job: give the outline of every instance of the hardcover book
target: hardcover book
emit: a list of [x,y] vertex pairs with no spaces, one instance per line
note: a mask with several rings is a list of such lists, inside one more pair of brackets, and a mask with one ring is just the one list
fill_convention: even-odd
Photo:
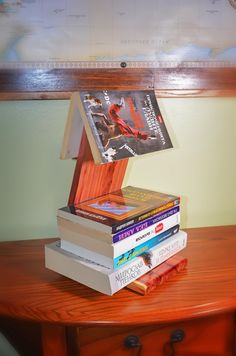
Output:
[[179,232],[143,254],[135,258],[118,269],[114,270],[105,267],[66,251],[60,248],[60,241],[45,245],[45,263],[46,267],[54,271],[94,289],[107,295],[111,295],[118,291],[149,271],[186,247],[187,241],[187,234],[183,231],[179,231]]
[[109,268],[114,269],[120,268],[121,266],[150,249],[154,247],[163,241],[169,238],[175,234],[179,231],[179,225],[175,225],[164,232],[152,238],[145,242],[140,243],[136,246],[131,248],[127,248],[123,253],[119,255],[114,257],[106,256],[103,252],[99,253],[94,251],[80,246],[80,245],[68,242],[69,241],[61,241],[61,247],[67,251],[88,259],[94,261],[94,262]]
[[[166,127],[164,119],[160,111],[154,90],[130,91],[118,91],[102,90],[92,91],[88,90],[74,93],[71,100],[78,105],[79,110],[70,110],[66,126],[66,131],[65,138],[71,137],[72,140],[76,140],[76,135],[71,134],[69,129],[74,127],[69,122],[75,123],[82,119],[91,148],[95,163],[105,163],[153,152],[167,149],[173,147],[171,140]],[[68,145],[68,140],[63,143],[63,151],[67,151],[64,146]],[[80,144],[74,143],[70,146],[77,146]]]
[[93,229],[108,233],[109,234],[113,234],[151,217],[161,212],[171,208],[179,204],[180,200],[178,196],[162,193],[140,188],[128,186],[114,192],[97,197],[83,202],[76,205],[70,205],[59,209],[56,216],[66,219]]

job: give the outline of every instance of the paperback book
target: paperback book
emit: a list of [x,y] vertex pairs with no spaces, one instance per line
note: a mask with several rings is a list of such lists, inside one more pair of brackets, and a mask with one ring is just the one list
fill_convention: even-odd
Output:
[[111,193],[100,196],[75,205],[71,205],[58,209],[57,216],[82,225],[86,227],[107,233],[111,235],[128,228],[135,224],[150,218],[159,213],[179,205],[181,199],[177,196],[135,187],[129,186]]
[[87,249],[76,244],[66,241],[61,241],[61,248],[80,256],[86,258],[111,269],[115,269],[119,268],[126,263],[150,249],[154,247],[163,241],[169,238],[175,234],[179,231],[179,225],[177,225],[172,227],[166,231],[152,238],[145,242],[141,243],[135,247],[128,249],[123,253],[115,257],[109,257],[101,253],[96,252],[93,250]]
[[119,256],[129,250],[136,247],[142,243],[146,242],[164,232],[174,226],[180,224],[180,214],[178,211],[177,213],[167,217],[160,221],[144,229],[139,231],[120,241],[115,243],[108,243],[104,241],[97,236],[91,237],[86,233],[78,233],[77,228],[76,230],[78,224],[72,222],[68,222],[69,224],[65,221],[63,226],[60,226],[62,218],[58,220],[58,224],[59,236],[61,240],[61,248],[67,249],[71,244],[77,246],[78,249],[83,248],[103,255],[113,259]]
[[71,98],[69,110],[65,127],[63,139],[61,148],[60,157],[62,159],[76,158],[78,156],[81,139],[84,125],[83,126],[83,121],[81,120],[79,108],[77,103],[76,98],[74,98],[75,94],[73,93]]
[[112,295],[169,258],[185,248],[187,243],[187,234],[183,231],[179,231],[179,232],[148,251],[137,257],[116,270],[105,267],[77,255],[61,249],[60,245],[60,241],[45,245],[45,263],[46,267],[54,271],[107,295]]
[[78,122],[82,119],[90,145],[95,163],[105,163],[148,153],[167,149],[173,147],[171,140],[166,127],[165,121],[161,113],[155,94],[154,90],[124,91],[99,90],[93,91],[88,90],[73,93],[71,106],[78,105],[78,110],[70,110],[66,125],[65,136],[62,152],[70,151],[65,147],[77,145],[69,142],[68,137],[76,141],[76,135],[71,134],[69,129],[76,125],[70,123]]

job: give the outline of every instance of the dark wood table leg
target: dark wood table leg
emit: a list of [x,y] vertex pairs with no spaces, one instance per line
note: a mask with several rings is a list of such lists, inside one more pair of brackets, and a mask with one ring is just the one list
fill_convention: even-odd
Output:
[[68,354],[67,346],[66,327],[54,324],[48,324],[44,323],[46,324],[42,324],[42,344],[43,356],[67,356]]

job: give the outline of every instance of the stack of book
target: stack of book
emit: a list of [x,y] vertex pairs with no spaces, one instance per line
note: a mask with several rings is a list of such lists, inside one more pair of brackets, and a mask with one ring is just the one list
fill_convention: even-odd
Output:
[[[111,295],[127,285],[131,289],[148,291],[155,285],[149,281],[149,288],[140,288],[145,282],[139,278],[159,266],[186,246],[187,236],[185,232],[179,231],[180,219],[180,197],[129,186],[111,193],[59,209],[57,214],[57,218],[60,241],[46,246],[45,250],[46,266],[53,270],[103,293]],[[97,164],[105,164],[132,157],[168,149],[173,147],[168,131],[153,90],[122,91],[116,90],[88,90],[77,92],[72,95],[70,108],[65,129],[61,153],[61,159],[77,157],[84,127],[94,161]],[[163,281],[162,276],[171,271],[177,270],[173,265],[173,261],[152,275],[153,281]],[[179,266],[185,266],[182,262],[178,260]],[[138,287],[134,284],[135,280],[139,282]],[[103,185],[99,179],[98,186]]]
[[91,199],[76,205],[67,206],[58,210],[57,219],[60,241],[45,246],[45,255],[46,267],[107,295],[111,295],[126,286],[131,286],[133,282],[185,248],[187,241],[187,234],[179,229],[180,223],[180,197],[135,187],[129,186],[117,191]]

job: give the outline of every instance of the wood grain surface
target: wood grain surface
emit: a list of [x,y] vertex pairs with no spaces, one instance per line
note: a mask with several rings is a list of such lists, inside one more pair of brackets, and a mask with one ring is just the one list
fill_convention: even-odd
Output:
[[156,94],[160,97],[177,97],[226,96],[236,96],[236,67],[221,68],[211,67],[196,67],[188,68],[178,67],[176,68],[139,68],[103,69],[6,69],[0,69],[0,100],[48,99],[69,99],[72,92],[84,89],[114,89],[126,90],[135,89],[156,89]]
[[[225,314],[204,318],[200,318],[196,320],[160,325],[124,327],[91,327],[77,328],[80,356],[109,356],[119,356],[123,355],[130,356],[138,355],[145,356],[197,356],[231,356],[235,355],[232,351],[232,345],[234,326],[234,319],[232,314]],[[124,346],[124,341],[128,335],[134,335],[138,338],[142,348],[139,355],[137,346],[133,351]],[[171,334],[177,330],[181,330],[185,333],[183,340],[174,344],[174,353],[167,344],[170,339]],[[166,353],[162,352],[165,344]]]
[[144,325],[172,322],[204,316],[209,316],[234,310],[236,309],[236,226],[227,226],[223,227],[213,227],[188,229],[188,246],[181,254],[189,259],[187,269],[147,296],[140,296],[131,291],[124,289],[109,297],[44,268],[44,245],[53,239],[7,242],[0,243],[0,315],[15,318],[44,322],[55,322],[61,324],[84,326],[109,325],[117,326]]
[[88,140],[85,131],[83,131],[79,152],[77,159],[70,193],[69,197],[68,204],[76,204],[80,202],[84,201],[88,199],[112,192],[121,188],[125,174],[128,162],[128,158],[126,159],[99,165],[95,164],[93,159],[92,154]]

